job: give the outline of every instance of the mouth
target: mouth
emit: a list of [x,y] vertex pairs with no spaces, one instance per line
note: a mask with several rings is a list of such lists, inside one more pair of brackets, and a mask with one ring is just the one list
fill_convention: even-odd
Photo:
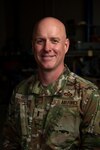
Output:
[[56,57],[53,55],[42,55],[42,58],[45,60],[52,60],[52,58]]

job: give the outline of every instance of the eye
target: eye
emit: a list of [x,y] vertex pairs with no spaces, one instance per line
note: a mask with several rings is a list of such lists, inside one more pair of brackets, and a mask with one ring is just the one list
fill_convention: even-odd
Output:
[[55,44],[59,43],[60,40],[57,38],[52,38],[51,40],[53,44]]
[[44,42],[44,40],[40,38],[39,39],[35,39],[35,43],[38,44],[42,45]]

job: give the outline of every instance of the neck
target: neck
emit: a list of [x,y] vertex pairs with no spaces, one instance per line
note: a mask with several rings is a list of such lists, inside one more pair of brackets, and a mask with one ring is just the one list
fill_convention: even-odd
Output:
[[51,71],[50,69],[50,71],[41,69],[39,67],[39,75],[38,73],[39,77],[40,81],[41,81],[42,85],[47,86],[57,80],[59,76],[63,73],[64,67],[64,65],[62,68],[58,68],[54,70]]

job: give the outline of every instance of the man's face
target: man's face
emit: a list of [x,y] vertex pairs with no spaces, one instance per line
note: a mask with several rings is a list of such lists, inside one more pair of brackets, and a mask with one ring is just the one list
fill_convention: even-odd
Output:
[[69,42],[64,33],[63,32],[62,27],[59,26],[55,24],[50,24],[49,22],[45,22],[38,25],[38,27],[34,37],[33,46],[33,50],[35,58],[40,68],[44,70],[51,70],[56,69],[56,68],[64,65],[64,60],[65,54],[67,51],[69,46]]

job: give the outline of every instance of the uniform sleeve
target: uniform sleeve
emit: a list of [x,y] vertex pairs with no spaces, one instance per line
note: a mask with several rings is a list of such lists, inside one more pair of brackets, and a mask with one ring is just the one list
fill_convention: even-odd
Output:
[[7,117],[4,127],[3,132],[3,150],[22,150],[21,145],[21,136],[20,127],[20,123],[19,125],[20,121],[19,114],[17,109],[19,108],[15,107],[16,106],[15,102],[15,98],[14,93],[13,93],[11,101],[9,105]]
[[100,150],[100,91],[96,90],[87,90],[89,91],[85,92],[89,94],[85,94],[85,96],[83,100],[83,104],[82,107],[84,114],[83,112],[82,120],[83,120],[80,128],[81,136],[81,148],[79,149],[84,150]]

